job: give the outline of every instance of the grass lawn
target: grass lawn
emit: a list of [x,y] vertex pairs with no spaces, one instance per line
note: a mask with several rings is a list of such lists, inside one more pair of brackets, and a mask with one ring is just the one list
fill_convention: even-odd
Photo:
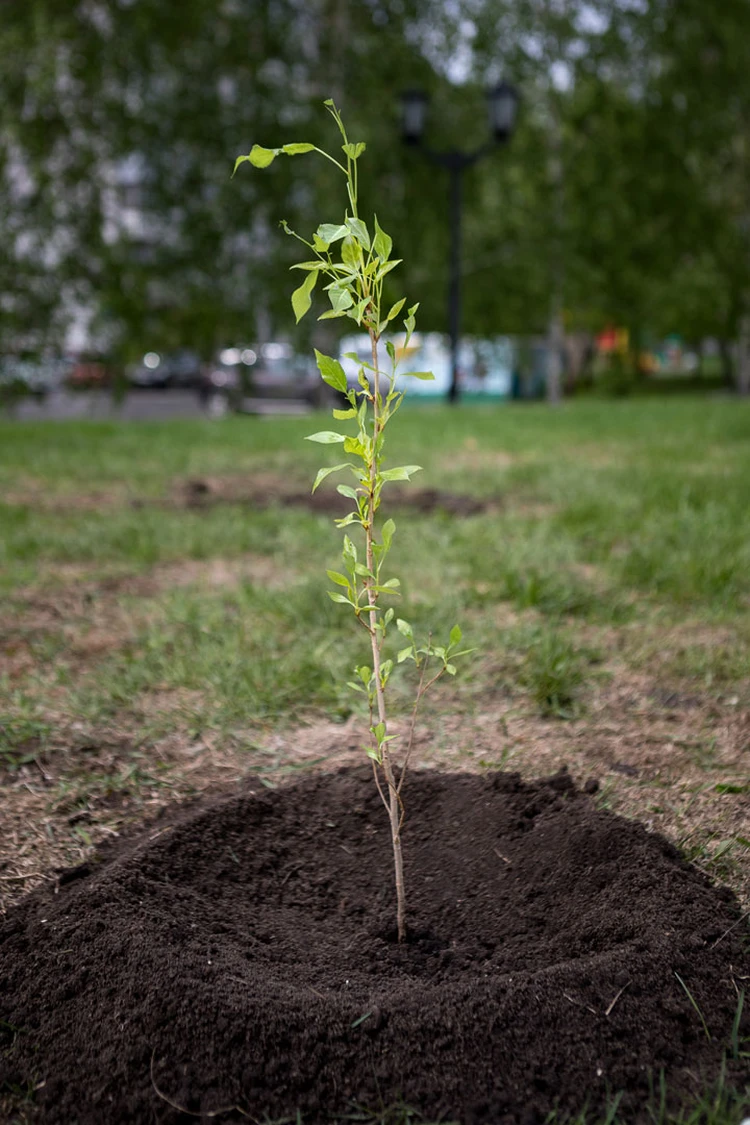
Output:
[[[61,867],[80,862],[96,843],[153,814],[166,803],[229,784],[252,772],[274,787],[291,773],[359,761],[367,720],[357,696],[343,685],[355,663],[367,658],[364,635],[326,595],[325,567],[337,568],[340,538],[330,515],[284,499],[305,494],[330,449],[304,442],[303,435],[328,426],[327,419],[231,418],[220,422],[0,424],[0,778],[4,822],[0,842],[0,910]],[[475,652],[456,681],[439,686],[419,717],[416,744],[417,765],[459,769],[508,768],[534,778],[565,764],[607,806],[668,835],[696,863],[750,902],[750,404],[718,399],[571,403],[554,412],[543,406],[406,408],[394,428],[389,463],[418,462],[425,468],[412,484],[486,501],[486,510],[470,515],[398,513],[392,572],[401,575],[403,615],[441,636],[458,620]],[[393,688],[396,731],[406,728],[413,682]]]
[[[173,800],[255,771],[272,784],[289,771],[358,759],[365,719],[357,697],[342,684],[367,648],[344,611],[326,598],[324,569],[337,566],[340,535],[328,514],[281,502],[286,493],[304,494],[328,449],[302,440],[321,420],[232,418],[221,422],[0,424],[0,586],[0,777],[11,830],[0,843],[0,901],[6,903],[56,866],[75,861],[103,836]],[[420,763],[455,768],[509,767],[532,777],[568,763],[578,781],[598,780],[598,800],[667,833],[700,865],[750,898],[750,493],[750,405],[733,401],[681,400],[474,408],[415,407],[404,410],[392,441],[391,463],[421,462],[417,484],[490,501],[487,511],[464,518],[444,512],[399,515],[392,570],[403,578],[403,614],[441,635],[457,620],[477,652],[456,682],[437,689],[417,729]],[[392,706],[405,718],[412,684],[395,688]]]

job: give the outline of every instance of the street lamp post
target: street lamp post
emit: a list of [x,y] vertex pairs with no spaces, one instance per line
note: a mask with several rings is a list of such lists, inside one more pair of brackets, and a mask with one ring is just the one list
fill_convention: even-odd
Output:
[[446,169],[449,174],[449,218],[450,240],[448,298],[448,325],[450,344],[451,381],[448,397],[449,403],[456,403],[459,397],[458,358],[461,318],[461,249],[462,181],[463,172],[510,138],[515,124],[518,105],[517,90],[508,82],[502,82],[487,92],[488,117],[492,141],[469,153],[459,150],[435,151],[423,143],[429,99],[425,92],[415,89],[402,93],[402,136],[405,143],[418,148],[432,162]]

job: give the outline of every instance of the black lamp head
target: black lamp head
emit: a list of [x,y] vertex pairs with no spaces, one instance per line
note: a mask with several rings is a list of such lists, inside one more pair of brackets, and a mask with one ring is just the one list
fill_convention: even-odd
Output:
[[418,89],[408,89],[401,94],[402,129],[402,136],[405,143],[415,145],[419,144],[424,135],[429,98],[425,91]]
[[487,99],[490,130],[496,142],[501,143],[508,141],[514,129],[518,110],[519,96],[516,88],[506,81],[502,81],[487,92]]

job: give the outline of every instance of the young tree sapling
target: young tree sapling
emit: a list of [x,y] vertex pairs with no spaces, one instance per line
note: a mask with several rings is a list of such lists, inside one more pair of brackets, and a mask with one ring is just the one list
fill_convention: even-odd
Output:
[[[234,173],[244,161],[263,170],[279,155],[293,156],[315,151],[331,162],[345,176],[348,200],[342,222],[321,223],[309,241],[290,229],[284,220],[280,225],[311,251],[308,259],[291,267],[305,274],[302,283],[290,297],[297,324],[310,309],[315,285],[323,278],[331,307],[317,319],[349,318],[370,335],[371,362],[359,363],[357,386],[349,387],[345,371],[338,361],[315,350],[317,365],[324,381],[344,398],[346,407],[332,410],[334,419],[353,423],[355,434],[326,430],[310,435],[308,440],[326,445],[340,445],[351,460],[319,469],[313,485],[313,492],[330,474],[347,471],[355,484],[338,484],[338,492],[352,501],[352,511],[335,522],[339,528],[359,528],[364,542],[364,555],[347,532],[343,539],[343,571],[326,571],[336,589],[328,592],[333,601],[348,606],[369,637],[372,663],[358,666],[349,687],[366,695],[370,714],[370,743],[365,750],[372,761],[375,782],[389,816],[396,883],[398,940],[406,938],[406,906],[401,839],[404,816],[402,791],[410,758],[417,712],[424,693],[445,674],[456,675],[455,660],[470,650],[459,651],[462,635],[458,624],[451,629],[448,644],[418,643],[410,622],[396,617],[393,607],[383,608],[381,599],[399,596],[399,579],[385,575],[384,566],[397,527],[392,517],[381,521],[382,488],[392,481],[409,481],[420,465],[384,466],[384,432],[405,398],[396,383],[397,376],[432,380],[431,372],[398,372],[399,354],[390,338],[385,345],[390,370],[383,370],[377,344],[390,325],[397,322],[407,300],[402,297],[385,312],[381,306],[384,278],[402,261],[391,257],[392,241],[374,216],[371,232],[358,214],[358,162],[367,147],[363,142],[350,143],[338,107],[330,99],[325,103],[342,136],[343,161],[309,143],[291,143],[272,150],[255,144],[249,154],[237,157]],[[394,735],[388,732],[387,689],[395,664],[384,652],[394,621],[404,644],[396,654],[395,665],[412,661],[420,672],[409,732],[398,772],[395,764]],[[399,352],[405,353],[415,329],[416,303],[408,308],[403,322],[405,337]],[[436,670],[427,675],[428,663],[433,659]],[[355,352],[346,356],[358,362]]]

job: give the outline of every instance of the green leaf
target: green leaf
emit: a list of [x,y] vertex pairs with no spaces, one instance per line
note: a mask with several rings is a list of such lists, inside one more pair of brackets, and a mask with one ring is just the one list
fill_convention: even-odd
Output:
[[402,635],[413,640],[413,629],[409,622],[403,619],[397,619],[397,629]]
[[381,721],[377,724],[371,727],[371,732],[376,739],[379,745],[381,745],[385,737],[386,731],[385,723]]
[[371,298],[366,297],[356,305],[356,307],[350,315],[356,320],[358,324],[361,322],[367,307],[371,302]]
[[395,589],[400,587],[400,580],[395,577],[386,581],[383,585],[383,589]]
[[451,663],[446,663],[445,670],[449,675],[454,676],[456,675],[456,667]]
[[314,261],[310,261],[296,264],[290,266],[290,269],[310,270],[319,270],[325,268],[325,264],[318,260]]
[[250,161],[250,155],[241,155],[236,158],[232,174],[232,178],[234,177],[240,165],[245,162]]
[[395,346],[392,341],[386,341],[386,349],[389,356],[395,364],[396,358]]
[[413,648],[411,645],[400,650],[397,655],[397,662],[402,663],[410,657],[413,657]]
[[370,747],[366,749],[366,755],[378,764],[382,764],[382,758],[381,753]]
[[346,226],[359,243],[368,251],[371,245],[369,233],[365,224],[362,220],[357,218],[347,217],[346,222]]
[[406,298],[403,298],[393,305],[388,313],[386,320],[389,321],[398,315],[405,302]]
[[352,306],[353,300],[349,291],[345,288],[337,286],[328,286],[328,292],[329,298],[334,311],[340,313],[344,312]]
[[384,471],[380,474],[380,478],[384,481],[409,480],[414,473],[421,470],[421,466],[412,465],[408,466],[404,466]]
[[302,284],[292,295],[291,301],[297,324],[302,319],[309,309],[311,305],[311,295],[316,283],[318,276],[318,271],[311,271],[305,278]]
[[290,156],[314,151],[315,147],[312,143],[290,143],[283,146],[281,151],[285,154]]
[[451,645],[455,645],[459,644],[462,638],[462,631],[457,623],[450,631],[449,639]]
[[386,611],[384,619],[384,624],[387,625],[393,620],[394,615],[394,611],[392,607]]
[[412,377],[424,381],[432,381],[435,379],[433,372],[428,371],[424,372],[418,372],[408,371],[408,372],[399,372],[400,377]]
[[316,361],[323,381],[336,390],[346,394],[347,388],[347,380],[346,375],[340,363],[336,360],[319,352],[316,348],[315,351]]
[[400,259],[396,259],[387,262],[380,268],[376,276],[376,280],[380,280],[388,273],[399,265],[403,261]]
[[355,489],[350,486],[343,484],[339,484],[337,487],[337,492],[348,498],[356,500],[358,499],[358,494]]
[[347,516],[341,519],[335,519],[334,522],[338,528],[342,528],[360,520],[358,514],[350,513]]
[[345,420],[357,416],[357,411],[354,407],[347,409],[333,409],[332,414],[335,419],[340,420]]
[[353,602],[348,598],[342,594],[332,591],[327,591],[328,596],[333,602],[341,604],[346,604],[353,605]]
[[349,235],[343,240],[341,250],[342,260],[343,264],[353,270],[357,269],[359,265],[361,250],[358,243]]
[[312,488],[312,492],[314,493],[322,481],[331,474],[347,467],[353,467],[348,463],[343,463],[335,466],[323,468],[319,470]]
[[250,161],[253,166],[261,169],[269,166],[280,152],[280,149],[268,149],[256,144],[252,148],[250,154],[245,158]]
[[326,572],[329,578],[335,583],[348,589],[350,585],[349,579],[345,576],[332,570],[327,570]]
[[319,236],[317,232],[313,236],[313,247],[316,251],[323,252],[327,251],[329,247],[329,243]]
[[347,315],[345,308],[341,310],[332,309],[318,316],[318,321],[339,318]]
[[386,551],[390,550],[392,539],[396,529],[395,523],[392,519],[388,519],[383,525],[382,530],[382,537],[383,545]]
[[360,692],[364,694],[365,690],[362,686],[352,681],[347,681],[347,686],[352,689],[356,691]]
[[346,441],[346,435],[342,435],[331,431],[321,431],[311,435],[306,436],[305,440],[312,441],[321,444],[333,444]]
[[392,248],[392,239],[382,229],[379,224],[376,215],[374,221],[375,229],[376,233],[373,245],[375,253],[382,262],[387,262]]
[[366,460],[367,460],[367,453],[364,447],[358,438],[352,437],[346,437],[344,441],[344,452],[351,453],[359,456]]
[[366,150],[366,144],[363,142],[358,142],[356,143],[349,143],[342,145],[342,149],[347,156],[355,160]]
[[356,546],[349,536],[345,535],[343,538],[343,554],[346,559],[350,559],[357,560],[358,555]]
[[318,227],[316,236],[329,245],[347,236],[349,232],[347,226],[336,224],[323,224]]

